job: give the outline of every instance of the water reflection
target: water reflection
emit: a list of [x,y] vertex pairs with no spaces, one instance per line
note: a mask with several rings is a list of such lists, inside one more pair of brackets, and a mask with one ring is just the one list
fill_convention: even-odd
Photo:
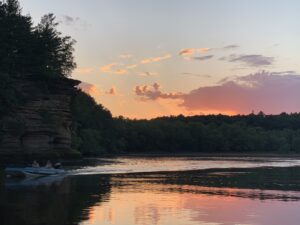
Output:
[[214,169],[194,171],[138,173],[131,174],[90,175],[59,177],[50,177],[39,179],[17,181],[11,180],[0,186],[0,225],[16,225],[20,224],[31,225],[108,225],[112,224],[119,225],[200,225],[229,225],[233,224],[254,225],[293,225],[297,225],[300,220],[299,210],[300,206],[300,167],[290,167],[282,168],[256,168]]
[[84,220],[89,220],[91,207],[97,205],[101,202],[109,199],[110,187],[110,178],[107,176],[98,177],[94,176],[84,177],[86,176],[79,176],[77,177],[68,177],[58,182],[37,183],[38,179],[29,185],[29,180],[26,185],[20,184],[21,185],[13,184],[13,181],[7,185],[4,190],[0,191],[0,224],[11,225],[15,225],[20,224],[29,225],[78,224]]
[[[299,184],[300,168],[261,168],[241,171],[224,170],[216,171],[195,171],[171,173],[161,173],[114,175],[111,178],[112,187],[110,200],[104,203],[100,206],[93,207],[93,215],[90,220],[81,223],[85,225],[116,224],[129,225],[133,224],[142,225],[154,224],[159,225],[179,224],[188,225],[192,225],[201,224],[205,225],[220,224],[224,225],[239,224],[249,225],[251,224],[290,225],[297,224],[300,219],[299,211],[300,203],[300,193]],[[262,189],[258,189],[255,185],[261,181],[264,180],[268,184]],[[273,178],[278,182],[271,186],[271,179]],[[224,181],[222,185],[217,181]],[[225,182],[230,177],[230,182]],[[208,177],[211,180],[207,182]]]
[[98,163],[96,158],[93,162],[90,161],[86,164],[81,166],[72,172],[73,175],[108,174],[133,173],[142,172],[177,171],[203,170],[217,168],[239,168],[270,167],[287,167],[300,166],[300,158],[287,158],[265,157],[118,157],[116,158],[107,159],[99,161]]
[[104,203],[101,207],[94,207],[92,219],[81,224],[89,225],[108,224],[117,224],[130,225],[134,224],[143,225],[153,224],[166,225],[176,224],[188,225],[201,224],[205,225],[218,224],[230,225],[233,224],[272,224],[276,225],[291,224],[298,224],[300,217],[298,214],[299,206],[299,202],[284,202],[267,200],[263,201],[252,200],[247,198],[240,198],[228,196],[212,195],[208,195],[191,192],[177,192],[173,190],[172,192],[159,191],[157,185],[150,184],[129,192],[112,189],[113,194],[109,202]]

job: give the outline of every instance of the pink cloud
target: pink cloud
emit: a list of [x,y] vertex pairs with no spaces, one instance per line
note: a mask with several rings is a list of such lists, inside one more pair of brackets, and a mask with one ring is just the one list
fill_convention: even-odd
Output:
[[94,97],[101,94],[100,93],[100,92],[96,86],[92,84],[85,82],[81,82],[77,87],[77,88],[86,93]]
[[136,95],[145,101],[149,100],[168,99],[179,99],[182,101],[178,105],[188,111],[217,112],[227,112],[243,114],[251,113],[253,110],[257,112],[262,111],[269,114],[277,114],[283,112],[300,112],[300,102],[299,98],[300,94],[300,76],[292,72],[294,71],[280,72],[267,72],[263,71],[255,74],[250,74],[246,76],[236,77],[232,79],[224,79],[217,85],[213,86],[201,87],[188,93],[182,93],[178,92],[174,93],[164,93],[161,89],[160,85],[156,83],[152,85],[136,86],[135,91]]
[[118,64],[114,62],[109,64],[108,64],[101,67],[100,70],[103,72],[107,72],[111,71],[112,68]]
[[120,66],[120,64],[115,62],[114,62],[109,64],[108,64],[101,67],[100,70],[101,72],[111,74],[123,75],[128,73],[129,72],[125,69],[121,68],[115,68]]
[[142,59],[140,63],[142,64],[146,64],[150,63],[157,62],[171,58],[173,56],[170,54],[166,54],[166,55],[158,57],[155,57]]
[[182,106],[189,110],[208,110],[229,111],[233,111],[237,113],[246,114],[251,113],[252,110],[257,111],[261,110],[268,113],[295,112],[300,111],[300,103],[299,99],[300,93],[300,75],[291,74],[271,73],[265,71],[236,78],[233,80],[228,80],[216,86],[205,87],[201,87],[184,95]]
[[152,84],[154,85],[146,85],[136,86],[135,89],[135,94],[140,97],[140,99],[145,101],[148,100],[167,99],[178,99],[182,97],[182,93],[178,92],[174,93],[163,93],[160,89],[160,84],[156,83]]

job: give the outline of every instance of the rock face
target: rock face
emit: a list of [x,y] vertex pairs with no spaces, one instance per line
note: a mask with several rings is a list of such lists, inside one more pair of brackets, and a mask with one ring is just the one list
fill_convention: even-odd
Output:
[[14,81],[15,87],[22,96],[24,102],[15,108],[2,118],[2,128],[3,134],[0,140],[0,155],[5,155],[9,156],[14,155],[35,155],[40,156],[53,155],[62,155],[59,153],[66,153],[71,150],[71,134],[72,119],[70,106],[71,106],[72,97],[76,94],[77,90],[74,86],[79,85],[80,81],[64,78],[52,80],[46,83],[45,81],[41,82],[29,78]]

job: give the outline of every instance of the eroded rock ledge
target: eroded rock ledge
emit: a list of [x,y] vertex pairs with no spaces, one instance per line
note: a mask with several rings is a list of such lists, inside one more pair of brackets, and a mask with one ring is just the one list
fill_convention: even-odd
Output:
[[2,134],[0,137],[0,156],[38,156],[42,157],[53,156],[60,156],[72,152],[71,146],[72,124],[72,118],[70,106],[73,97],[77,92],[76,86],[80,81],[64,78],[52,79],[48,82],[42,81],[37,81],[29,77],[28,78],[17,79],[13,82],[15,87],[22,96],[23,102],[12,109],[4,116],[0,118]]

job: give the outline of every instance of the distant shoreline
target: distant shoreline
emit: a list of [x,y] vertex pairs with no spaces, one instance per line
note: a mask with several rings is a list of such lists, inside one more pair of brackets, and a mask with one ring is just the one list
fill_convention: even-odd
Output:
[[[164,157],[164,158],[169,157],[216,157],[222,158],[239,157],[272,157],[289,158],[293,157],[294,158],[300,158],[300,153],[197,153],[193,152],[181,153],[177,153],[155,152],[150,152],[148,153],[130,153],[106,154],[91,156],[84,156],[80,158],[70,158],[62,159],[62,161],[79,161],[87,159],[115,158],[120,157],[144,157],[146,158],[151,157],[155,158]],[[11,157],[11,159],[5,158],[7,159],[0,159],[0,167],[7,164],[23,164],[30,163],[34,159],[42,161],[50,159],[46,157],[36,158],[32,157],[24,158]],[[54,158],[50,160],[55,160]]]
[[300,158],[300,153],[196,153],[192,152],[184,153],[176,153],[156,152],[152,152],[148,153],[139,153],[109,154],[104,154],[100,156],[88,157],[82,157],[85,158],[92,158],[111,157],[194,157],[245,157],[295,157]]

